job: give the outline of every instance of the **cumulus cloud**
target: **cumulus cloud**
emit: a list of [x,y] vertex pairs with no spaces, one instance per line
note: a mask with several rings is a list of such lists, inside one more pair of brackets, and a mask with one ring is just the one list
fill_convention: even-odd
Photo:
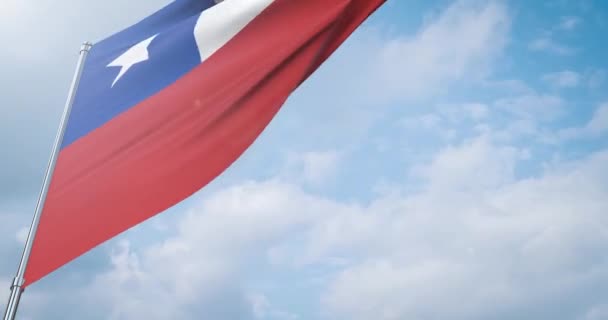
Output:
[[579,319],[581,320],[599,320],[604,319],[608,317],[608,305],[606,304],[598,304],[598,305],[591,308],[584,316]]
[[294,320],[301,319],[298,315],[282,310],[275,308],[266,296],[262,294],[250,294],[249,299],[253,308],[254,315],[256,319],[264,319],[287,320]]
[[495,102],[495,106],[520,118],[529,119],[534,119],[538,121],[549,121],[553,120],[561,115],[563,111],[564,103],[560,97],[555,95],[533,93],[523,95],[499,99]]
[[[185,257],[187,248],[150,248],[145,252],[139,254],[131,251],[127,242],[118,245],[111,257],[112,266],[110,270],[95,277],[94,282],[83,292],[90,302],[95,302],[107,311],[110,319],[165,319],[177,317],[183,319],[197,319],[201,317],[220,319],[238,318],[245,319],[249,318],[250,312],[248,305],[239,292],[237,284],[230,279],[232,272],[230,262],[211,255],[205,255],[203,249],[193,254],[189,259]],[[108,290],[108,284],[112,285],[113,290]],[[182,238],[182,243],[189,241]]]
[[327,182],[335,176],[341,155],[338,151],[332,150],[327,151],[311,151],[289,155],[287,161],[285,172],[285,177],[291,180],[295,179],[314,186],[318,186]]
[[596,110],[592,118],[589,122],[585,128],[592,133],[597,134],[604,133],[608,131],[608,103],[604,103]]
[[431,163],[418,168],[412,174],[422,175],[427,182],[433,187],[438,188],[456,188],[460,190],[481,189],[490,188],[497,185],[503,184],[505,179],[511,178],[518,155],[518,151],[511,147],[496,147],[491,144],[486,137],[480,137],[469,143],[457,146],[451,146],[447,147],[437,154]]
[[574,16],[565,16],[560,19],[560,22],[557,28],[563,30],[572,30],[576,28],[581,22],[581,18]]
[[578,51],[577,48],[572,47],[561,43],[555,39],[556,34],[562,33],[574,30],[581,22],[581,18],[574,16],[565,16],[561,18],[559,23],[551,28],[542,32],[542,34],[529,43],[528,48],[533,51],[538,51],[547,52],[559,55],[570,55],[574,54]]
[[[112,319],[164,319],[178,317],[182,319],[199,319],[203,317],[218,319],[252,319],[264,312],[289,318],[288,314],[264,304],[259,295],[255,299],[241,283],[250,262],[263,257],[263,248],[270,243],[275,243],[286,237],[294,227],[303,225],[324,213],[320,208],[326,208],[325,202],[303,193],[295,186],[283,184],[275,180],[261,183],[249,182],[218,191],[190,210],[180,221],[175,236],[133,252],[128,242],[119,243],[111,256],[112,266],[108,271],[96,276],[92,284],[83,290],[90,301],[96,301],[109,310]],[[117,289],[108,291],[108,284]],[[150,309],[151,305],[163,307]]]
[[595,89],[599,88],[604,83],[606,76],[606,70],[599,69],[595,69],[590,72],[587,80],[587,84],[590,88]]
[[524,138],[528,139],[543,140],[543,128],[561,118],[565,113],[566,104],[560,96],[544,93],[530,92],[522,95],[517,95],[500,98],[492,103],[492,107],[495,112],[494,123],[489,124],[492,129],[491,134],[494,138],[505,141],[516,141]]
[[381,62],[378,76],[387,89],[392,91],[392,95],[415,98],[438,92],[443,85],[457,80],[474,81],[476,77],[484,75],[490,63],[502,51],[508,40],[507,36],[510,24],[510,20],[506,8],[497,2],[487,2],[483,4],[469,1],[458,1],[450,6],[435,19],[431,21],[413,37],[392,39],[381,51],[377,61]]
[[[362,250],[370,245],[365,242],[376,242],[380,247],[369,251],[362,261],[343,269],[332,281],[324,297],[325,304],[332,311],[352,319],[401,319],[424,318],[476,319],[517,317],[519,310],[532,311],[536,314],[552,315],[550,303],[599,285],[606,288],[608,273],[601,271],[608,262],[601,257],[608,235],[604,229],[607,222],[603,214],[608,204],[602,200],[608,192],[603,164],[608,158],[608,153],[602,152],[576,163],[560,165],[549,170],[540,178],[508,182],[513,161],[473,163],[468,175],[471,181],[483,179],[486,167],[496,166],[503,167],[504,178],[477,191],[461,188],[462,180],[457,180],[452,189],[431,189],[420,194],[403,197],[395,202],[384,202],[385,208],[374,207],[375,214],[385,222],[373,224],[378,228],[368,233],[376,236],[352,245]],[[584,301],[579,301],[567,311],[582,314],[600,299],[592,294]],[[461,168],[454,167],[453,172],[460,175]],[[348,233],[348,227],[339,234]],[[354,223],[343,221],[346,226]],[[468,159],[463,152],[462,160]]]
[[298,186],[282,183],[276,179],[263,182],[244,182],[217,191],[193,205],[179,220],[172,236],[134,249],[128,238],[114,244],[110,253],[110,266],[93,276],[90,282],[51,292],[44,289],[28,290],[27,303],[23,308],[24,316],[38,316],[53,310],[55,304],[66,305],[67,301],[78,306],[78,311],[63,318],[72,319],[82,318],[80,311],[86,310],[97,315],[92,319],[167,319],[171,318],[190,319],[210,318],[215,319],[254,319],[264,312],[270,315],[269,319],[288,319],[289,314],[271,305],[261,305],[260,292],[250,290],[244,284],[251,264],[266,257],[264,253],[270,243],[279,243],[289,236],[293,230],[319,218],[325,214],[330,202],[302,192]]
[[[516,148],[494,144],[482,137],[472,141],[443,149],[421,173],[425,176],[425,187],[417,192],[381,195],[368,205],[347,203],[307,193],[297,186],[275,180],[242,183],[213,193],[181,219],[176,235],[133,253],[122,243],[113,255],[113,268],[96,279],[92,288],[106,287],[109,282],[123,291],[87,290],[103,297],[116,319],[146,317],[154,319],[177,314],[186,319],[194,318],[193,305],[208,307],[212,297],[223,296],[223,306],[240,305],[240,318],[249,319],[270,312],[271,299],[262,293],[253,295],[241,285],[250,281],[242,272],[253,261],[267,261],[273,270],[297,270],[301,281],[310,281],[305,270],[325,268],[319,283],[321,301],[331,318],[370,319],[452,318],[459,319],[512,318],[527,312],[548,316],[552,315],[551,303],[598,286],[608,287],[607,261],[602,258],[608,238],[606,217],[608,186],[604,165],[608,159],[608,152],[604,151],[574,162],[552,164],[539,178],[515,179],[514,168],[520,159]],[[588,297],[568,306],[571,313],[579,316],[599,314],[596,298]],[[164,309],[150,313],[149,304],[162,304]],[[287,318],[298,316],[279,313]]]
[[578,86],[581,80],[581,76],[576,72],[568,70],[558,72],[550,73],[543,75],[542,80],[555,87],[560,88],[569,88]]
[[608,103],[604,103],[597,107],[589,121],[583,127],[574,127],[562,129],[557,132],[555,139],[559,141],[576,139],[591,138],[602,136],[608,132]]
[[570,55],[576,52],[574,48],[561,44],[557,42],[549,36],[542,36],[532,41],[529,46],[530,50],[535,51],[544,51],[561,55]]

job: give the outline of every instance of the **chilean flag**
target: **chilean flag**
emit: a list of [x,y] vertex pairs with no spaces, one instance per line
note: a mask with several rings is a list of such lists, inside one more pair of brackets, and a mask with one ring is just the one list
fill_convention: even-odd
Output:
[[26,286],[34,282],[112,237],[174,205],[200,189],[221,173],[247,149],[271,120],[291,93],[334,52],[337,48],[384,0],[177,0],[136,24],[96,44],[90,52],[69,121],[25,275]]

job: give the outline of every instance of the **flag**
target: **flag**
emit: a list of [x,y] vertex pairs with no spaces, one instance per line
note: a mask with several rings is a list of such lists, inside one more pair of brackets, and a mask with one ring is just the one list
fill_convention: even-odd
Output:
[[178,203],[206,185],[240,156],[264,129],[290,94],[334,52],[339,46],[385,0],[176,0],[138,23],[99,42],[90,51],[69,120],[25,275],[25,286],[31,284],[105,241]]

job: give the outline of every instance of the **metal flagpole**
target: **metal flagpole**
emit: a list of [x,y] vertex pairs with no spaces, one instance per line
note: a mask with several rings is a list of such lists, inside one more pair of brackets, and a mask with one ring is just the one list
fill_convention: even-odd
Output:
[[17,311],[21,296],[24,290],[23,285],[25,282],[24,276],[26,268],[31,252],[32,247],[49,187],[51,179],[56,163],[67,125],[68,120],[76,94],[87,55],[92,46],[91,42],[84,42],[81,47],[76,70],[71,84],[58,131],[55,139],[54,144],[45,175],[42,188],[40,193],[35,212],[29,231],[17,273],[11,285],[11,292],[3,320],[14,320]]

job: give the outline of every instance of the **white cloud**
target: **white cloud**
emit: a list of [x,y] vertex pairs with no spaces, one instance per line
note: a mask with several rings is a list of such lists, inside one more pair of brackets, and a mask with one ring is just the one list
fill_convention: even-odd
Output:
[[531,93],[523,95],[499,99],[494,102],[495,107],[513,115],[520,119],[523,119],[538,122],[550,121],[554,120],[563,114],[564,102],[559,96],[547,94]]
[[[608,207],[604,200],[608,192],[607,176],[603,167],[608,158],[608,152],[602,152],[578,162],[554,167],[540,178],[509,182],[509,178],[475,191],[461,188],[463,179],[456,180],[452,189],[433,190],[372,206],[376,222],[369,233],[375,235],[352,245],[354,252],[365,251],[361,261],[345,268],[332,280],[324,299],[329,310],[350,319],[402,319],[425,318],[476,319],[501,317],[510,318],[509,313],[521,308],[537,308],[539,312],[547,312],[551,301],[568,297],[579,289],[583,292],[599,283],[608,284],[608,272],[602,271],[607,265],[600,255],[606,248],[608,237],[605,227],[608,222],[604,214]],[[470,164],[479,171],[466,171],[470,180],[484,179],[485,169],[497,165],[507,178],[514,161],[507,160],[498,165],[489,160]],[[355,229],[341,229],[339,235],[348,237],[349,232],[360,233]],[[469,157],[468,152],[458,152],[464,164]],[[352,225],[353,216],[344,219],[344,226]],[[454,166],[451,173],[460,173],[460,168]]]
[[598,137],[608,132],[608,103],[603,103],[597,108],[589,121],[584,126],[568,128],[559,130],[555,135],[554,142],[559,142],[565,140],[588,138]]
[[606,78],[606,74],[607,74],[606,70],[598,69],[594,69],[596,70],[591,71],[588,77],[588,86],[593,89],[601,87],[601,86],[604,82]]
[[507,43],[510,21],[506,8],[497,2],[487,2],[482,5],[468,1],[457,1],[440,14],[437,18],[432,20],[413,37],[393,39],[383,48],[377,60],[381,62],[378,77],[382,85],[394,96],[416,98],[441,91],[442,85],[459,80],[471,82],[484,75],[488,68]]
[[454,104],[441,104],[437,106],[433,113],[428,115],[430,117],[442,115],[447,121],[453,123],[464,123],[468,121],[477,122],[485,120],[490,113],[489,106],[483,103],[475,102],[470,103]]
[[[398,121],[398,125],[404,129],[406,135],[416,135],[424,137],[427,139],[431,139],[436,137],[444,141],[451,141],[457,136],[454,128],[450,127],[449,124],[452,114],[445,114],[443,115],[437,112],[431,112],[420,115],[404,117]],[[380,142],[379,147],[383,148],[385,151],[391,148],[387,140],[390,140],[390,137]]]
[[5,27],[10,27],[10,24],[17,22],[21,19],[25,18],[24,15],[28,6],[28,5],[25,1],[11,0],[4,0],[0,6],[0,26]]
[[[4,58],[14,59],[21,62],[43,61],[47,63],[49,56],[57,58],[57,53],[71,53],[73,67],[81,43],[86,40],[93,41],[98,41],[136,22],[169,2],[165,0],[146,1],[145,4],[134,2],[109,1],[99,2],[64,1],[60,3],[47,0],[36,1],[28,0],[19,1],[13,0],[4,0],[0,6],[0,38],[11,43],[1,53]],[[56,61],[64,61],[61,57]]]
[[605,103],[598,107],[594,114],[592,118],[589,122],[586,127],[587,130],[594,134],[600,134],[608,132],[608,103]]
[[566,16],[562,17],[558,26],[558,29],[565,30],[572,30],[576,28],[581,22],[581,18],[574,16]]
[[603,305],[598,305],[591,308],[580,320],[600,320],[607,319],[608,317],[608,304],[601,304]]
[[544,35],[532,41],[529,45],[529,49],[533,51],[543,51],[552,53],[560,55],[571,55],[575,53],[576,49],[559,43],[554,40],[550,35]]
[[560,22],[549,30],[545,30],[542,35],[533,40],[529,45],[529,49],[533,51],[542,51],[560,55],[570,55],[575,54],[578,50],[575,48],[560,43],[555,40],[555,33],[557,33],[574,30],[581,22],[580,17],[570,16],[565,16],[560,19]]
[[578,86],[581,81],[581,77],[579,73],[569,70],[564,71],[551,73],[543,75],[542,79],[546,82],[555,87],[562,88],[569,88]]
[[298,180],[314,186],[319,186],[331,179],[335,176],[341,155],[338,151],[332,150],[327,151],[311,151],[289,155],[287,160],[285,177]]
[[[298,190],[295,186],[270,181],[263,183],[245,183],[218,192],[205,199],[201,206],[193,208],[179,223],[175,236],[134,252],[127,241],[119,244],[112,256],[112,269],[97,276],[91,286],[85,289],[90,300],[110,308],[111,319],[164,319],[178,317],[182,319],[199,319],[203,316],[225,319],[231,318],[250,319],[256,312],[269,311],[277,319],[294,317],[275,308],[271,310],[264,309],[259,299],[251,300],[247,291],[238,283],[242,273],[247,270],[247,260],[256,259],[251,253],[257,253],[259,259],[264,258],[263,248],[286,237],[292,228],[308,223],[323,214],[327,204]],[[114,290],[107,290],[109,284]],[[163,308],[149,308],[153,305]]]
[[400,123],[404,126],[409,129],[421,129],[419,128],[428,129],[438,129],[442,121],[442,117],[435,113],[429,113],[414,117],[408,116],[401,120]]
[[472,103],[465,105],[465,109],[469,112],[471,118],[475,120],[480,120],[486,118],[488,115],[488,108],[485,104],[477,103]]
[[254,315],[256,319],[264,319],[287,320],[296,320],[301,318],[299,316],[292,313],[281,310],[275,308],[266,296],[262,294],[252,294],[248,296],[253,309]]
[[424,177],[430,186],[434,188],[456,188],[460,190],[482,189],[491,188],[506,182],[513,177],[514,164],[518,158],[518,151],[510,147],[494,147],[485,136],[459,146],[450,146],[438,153],[430,164],[417,168],[413,173]]
[[476,102],[471,103],[453,104],[440,104],[435,108],[434,112],[428,115],[429,118],[442,116],[440,117],[452,124],[461,124],[470,122],[477,123],[485,121],[491,113],[490,107],[487,104]]

